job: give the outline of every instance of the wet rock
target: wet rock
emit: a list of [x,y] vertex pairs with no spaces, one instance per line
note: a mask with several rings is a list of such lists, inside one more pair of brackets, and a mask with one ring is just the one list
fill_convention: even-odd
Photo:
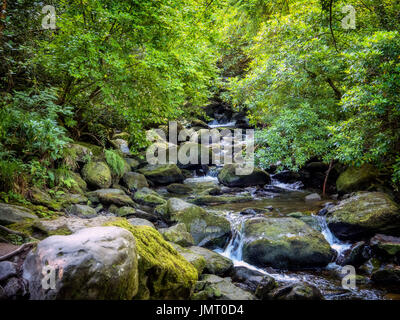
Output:
[[243,284],[248,291],[255,293],[258,298],[262,300],[266,300],[267,294],[277,287],[276,281],[271,277],[255,270],[252,270],[245,267],[235,267],[233,272],[232,279],[234,282],[238,282]]
[[63,207],[61,203],[57,201],[47,193],[37,188],[32,188],[30,191],[30,196],[31,202],[37,205],[39,205],[44,206],[52,210],[56,211],[60,211]]
[[195,286],[195,291],[192,297],[193,300],[255,300],[255,297],[251,293],[244,290],[238,287],[233,284],[230,278],[222,278],[214,275],[204,274],[201,279]]
[[71,206],[69,210],[69,212],[70,214],[78,216],[82,218],[91,218],[96,216],[97,214],[96,210],[86,205],[74,204],[76,205]]
[[232,203],[237,203],[248,202],[253,200],[253,197],[249,195],[233,196],[222,196],[202,195],[204,196],[199,196],[192,200],[190,201],[198,205],[214,205]]
[[126,140],[118,138],[110,141],[114,148],[120,151],[123,155],[127,156],[131,155],[128,142]]
[[[66,236],[52,236],[40,242],[35,250],[30,252],[23,265],[23,276],[29,284],[30,298],[36,300],[73,299],[132,299],[138,291],[138,265],[135,240],[131,233],[123,229],[115,227],[97,227],[95,228],[83,229],[72,235]],[[56,288],[48,290],[42,288],[42,269],[49,265],[57,270]]]
[[169,193],[176,194],[183,194],[181,195],[191,194],[193,191],[193,189],[189,186],[185,184],[171,184],[167,186],[167,190]]
[[245,175],[239,175],[235,172],[239,165],[231,164],[226,164],[223,168],[218,175],[218,179],[220,183],[226,186],[231,187],[244,187],[262,185],[269,184],[271,180],[269,174],[261,169],[255,168],[251,174]]
[[151,189],[145,187],[139,190],[134,194],[133,198],[137,203],[151,207],[155,207],[166,203],[166,200],[162,198],[159,194]]
[[126,163],[130,166],[131,170],[136,170],[140,167],[141,163],[142,162],[137,159],[131,158],[125,158]]
[[199,275],[202,274],[206,264],[206,260],[203,256],[192,251],[188,248],[185,248],[175,243],[169,242],[185,259],[195,267]]
[[224,217],[217,214],[209,212],[202,208],[177,198],[171,198],[163,208],[163,210],[159,210],[162,214],[163,218],[173,222],[184,223],[192,236],[196,245],[210,247],[222,247],[228,239],[231,233],[231,229],[229,221]]
[[123,176],[122,180],[129,190],[138,190],[145,187],[149,187],[149,185],[145,176],[139,173],[133,172],[128,172],[123,175]]
[[269,294],[269,299],[274,300],[324,300],[324,299],[320,291],[315,286],[305,283],[297,283],[285,285],[274,290]]
[[182,223],[178,223],[178,224],[168,228],[159,229],[159,231],[163,236],[165,240],[175,243],[183,247],[188,247],[194,245],[194,240],[192,236],[188,231],[186,225]]
[[154,228],[155,228],[154,224],[149,221],[145,219],[137,218],[131,218],[127,220],[131,225],[136,226],[148,226]]
[[252,215],[263,214],[269,211],[269,210],[262,209],[256,208],[245,208],[239,213],[242,215]]
[[337,191],[341,193],[347,193],[362,190],[366,190],[376,178],[378,176],[378,172],[373,166],[369,165],[365,165],[359,168],[354,167],[350,167],[340,174],[340,175],[336,182]]
[[83,167],[82,172],[82,176],[85,181],[92,187],[99,189],[105,188],[109,188],[112,183],[111,171],[107,164],[103,162],[89,162]]
[[320,201],[322,200],[320,195],[316,193],[312,193],[312,194],[306,196],[305,199],[306,202],[311,202]]
[[312,228],[319,232],[323,231],[322,230],[321,226],[317,218],[317,217],[307,214],[300,212],[295,212],[293,213],[287,214],[288,217],[290,217],[298,219],[304,222]]
[[213,274],[220,276],[226,276],[230,275],[233,270],[233,262],[229,259],[213,251],[200,247],[193,246],[187,249],[191,251],[196,254],[198,254],[204,257],[206,262],[204,270],[204,273]]
[[72,181],[71,185],[67,188],[69,191],[74,193],[81,194],[87,190],[87,184],[78,173],[72,171],[68,171],[68,172],[65,176],[72,180]]
[[[9,279],[6,283],[3,288],[3,299],[14,300],[19,300],[26,297],[27,293],[27,289],[25,284],[21,279],[14,277]],[[1,297],[0,295],[0,299],[1,301]]]
[[373,253],[383,261],[391,261],[400,262],[400,237],[394,237],[381,234],[377,234],[372,238],[370,240],[370,245]]
[[191,126],[194,127],[199,127],[209,129],[208,123],[207,125],[204,121],[197,119],[191,121]]
[[94,191],[89,194],[89,199],[93,202],[97,203],[100,202],[103,204],[110,205],[114,205],[118,207],[127,206],[133,206],[135,205],[132,199],[127,195],[126,195],[124,191],[119,189],[100,189],[95,191]]
[[27,219],[35,219],[39,218],[35,215],[34,215],[32,211],[24,207],[2,203],[0,203],[0,224],[3,225],[7,225],[18,222],[23,221]]
[[9,261],[3,261],[1,262],[0,263],[0,282],[1,282],[8,279],[9,278],[16,275],[17,273],[16,267],[15,264]]
[[400,291],[399,289],[400,281],[400,266],[388,265],[372,273],[371,280],[375,283],[382,286],[395,290],[396,292]]
[[301,175],[297,172],[289,171],[285,170],[278,173],[273,176],[274,179],[284,183],[293,183],[298,181],[301,180]]
[[75,143],[71,144],[70,143],[67,147],[69,150],[68,154],[70,158],[71,156],[71,160],[80,163],[86,163],[93,156],[93,152],[87,147],[83,145]]
[[378,233],[387,233],[399,231],[400,225],[400,207],[386,194],[378,192],[358,192],[353,196],[340,202],[337,206],[332,207],[328,209],[327,218],[328,225],[332,232],[340,239],[361,239],[364,237]]
[[246,262],[262,267],[269,266],[274,268],[287,269],[297,269],[317,267],[324,267],[333,260],[334,253],[329,244],[325,239],[322,234],[313,229],[301,220],[292,218],[265,218],[261,217],[248,219],[244,225],[244,235],[243,258]]
[[364,241],[360,241],[352,245],[350,249],[346,250],[342,255],[338,257],[337,261],[337,265],[338,264],[342,266],[349,265],[351,265],[355,267],[359,267],[360,266],[367,261],[369,257],[365,251],[366,247],[364,246],[366,245]]
[[166,185],[174,183],[180,183],[184,181],[184,177],[180,169],[174,164],[170,164],[166,165],[149,165],[139,170],[139,172],[145,175],[145,177],[155,185]]

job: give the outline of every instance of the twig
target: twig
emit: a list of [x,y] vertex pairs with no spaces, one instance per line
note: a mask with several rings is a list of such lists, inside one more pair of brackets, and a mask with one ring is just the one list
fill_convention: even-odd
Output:
[[7,233],[12,234],[18,235],[22,237],[30,239],[32,241],[36,241],[38,240],[24,233],[10,229],[0,225],[0,230],[1,230]]
[[31,243],[26,243],[21,246],[17,249],[5,255],[0,257],[0,261],[2,261],[7,260],[16,255],[20,253],[26,249],[27,248],[35,245],[37,243],[35,242],[29,242]]

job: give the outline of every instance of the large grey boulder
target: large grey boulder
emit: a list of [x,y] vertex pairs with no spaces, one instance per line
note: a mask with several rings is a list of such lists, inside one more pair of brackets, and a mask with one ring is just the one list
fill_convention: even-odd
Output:
[[358,192],[353,196],[340,202],[339,204],[328,209],[327,218],[327,222],[330,229],[339,239],[361,239],[367,236],[371,236],[377,233],[400,233],[400,210],[399,205],[394,202],[387,194],[379,192]]
[[180,183],[185,179],[180,169],[174,164],[167,164],[165,165],[149,165],[139,170],[138,171],[144,175],[151,182],[156,185],[167,185],[173,183]]
[[[135,239],[131,233],[121,228],[115,227],[96,227],[81,230],[70,236],[52,236],[40,242],[37,247],[28,254],[23,266],[23,277],[29,283],[30,299],[37,300],[72,299],[131,299],[136,295],[138,288],[138,264]],[[56,276],[54,289],[49,289],[42,285],[43,273],[49,267],[54,268]]]
[[32,211],[26,208],[19,206],[2,203],[0,203],[0,224],[3,225],[7,225],[28,219],[36,219],[39,218],[35,215],[34,215]]
[[270,218],[258,217],[247,220],[244,225],[244,235],[243,258],[246,262],[262,267],[270,267],[284,269],[300,269],[316,267],[323,267],[330,263],[334,257],[334,253],[330,246],[321,233],[313,229],[301,220],[293,218]]

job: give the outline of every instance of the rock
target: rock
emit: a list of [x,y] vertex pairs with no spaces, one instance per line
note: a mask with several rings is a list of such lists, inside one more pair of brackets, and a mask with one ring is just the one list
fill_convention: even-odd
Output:
[[175,183],[167,186],[167,190],[169,193],[176,194],[183,194],[181,195],[191,194],[193,191],[193,189],[189,186],[185,184],[179,184]]
[[298,219],[304,222],[312,228],[319,232],[323,231],[322,230],[320,222],[319,223],[318,218],[312,215],[300,212],[296,212],[285,215],[288,217],[290,217]]
[[125,207],[118,208],[116,209],[115,214],[121,217],[123,217],[133,215],[136,213],[137,209],[132,207],[124,206]]
[[122,227],[130,231],[135,238],[139,257],[139,290],[135,299],[188,299],[198,278],[198,273],[194,266],[184,259],[169,243],[165,241],[160,233],[153,228],[146,226],[133,226],[123,219],[119,220],[110,224]]
[[58,200],[61,201],[63,207],[65,208],[73,204],[87,204],[88,202],[88,198],[85,196],[81,194],[73,194],[67,193],[62,196],[62,199]]
[[82,172],[82,176],[85,181],[92,187],[99,189],[109,188],[112,183],[111,170],[105,162],[89,162],[83,167]]
[[191,126],[194,127],[199,127],[209,129],[208,123],[207,125],[204,121],[197,119],[195,119],[191,121]]
[[110,141],[114,148],[120,151],[123,155],[127,156],[131,155],[128,142],[126,140],[118,138]]
[[163,236],[165,240],[175,243],[183,247],[188,247],[193,245],[194,244],[194,240],[190,233],[187,230],[186,225],[182,223],[178,223],[178,224],[168,228],[159,229],[159,231]]
[[27,219],[38,219],[38,217],[30,210],[21,206],[12,205],[3,203],[0,203],[0,224],[3,225],[7,225],[26,220]]
[[201,247],[193,246],[188,249],[194,253],[200,255],[204,257],[206,262],[204,270],[204,273],[213,274],[220,276],[227,276],[231,274],[233,270],[233,262],[229,259],[215,252]]
[[13,300],[17,300],[26,299],[27,291],[26,285],[25,284],[22,280],[15,277],[13,277],[8,280],[3,289],[3,295],[6,299]]
[[154,228],[155,228],[154,224],[149,221],[145,219],[137,218],[131,218],[127,220],[131,225],[136,226],[148,226]]
[[[131,233],[123,229],[115,227],[96,227],[83,229],[72,235],[66,236],[52,236],[40,242],[36,249],[29,253],[23,265],[23,277],[29,284],[30,298],[34,300],[75,299],[132,299],[138,291],[138,263],[135,240]],[[43,270],[47,265],[56,269],[57,276],[55,289],[46,290],[42,288]]]
[[184,181],[184,177],[180,169],[174,164],[169,164],[165,165],[149,165],[139,170],[140,173],[144,174],[146,178],[156,185],[167,185],[173,183],[180,183]]
[[218,179],[220,183],[226,186],[231,187],[244,187],[262,185],[269,184],[271,180],[269,174],[261,169],[255,168],[251,174],[247,175],[237,175],[236,172],[238,165],[232,164],[226,164],[223,168],[218,175]]
[[395,260],[396,262],[400,261],[400,237],[394,237],[381,234],[377,234],[372,238],[370,240],[370,245],[375,255],[379,257],[381,261],[388,261]]
[[126,163],[130,166],[131,170],[136,170],[140,167],[141,163],[139,160],[132,158],[125,158]]
[[45,206],[46,207],[52,210],[59,211],[62,209],[62,204],[51,197],[50,195],[43,191],[37,188],[32,188],[30,191],[30,196],[31,202],[37,205]]
[[205,195],[197,197],[194,199],[190,201],[198,205],[214,205],[232,203],[237,203],[248,202],[253,200],[253,197],[249,195],[245,196],[219,196]]
[[185,224],[189,232],[192,236],[196,245],[210,247],[222,247],[228,239],[231,233],[231,229],[229,221],[225,218],[215,213],[208,212],[202,208],[179,199],[175,198],[168,199],[168,201],[164,209],[163,219]]
[[230,278],[222,278],[215,275],[205,274],[199,282],[198,281],[195,288],[195,292],[192,297],[193,300],[255,300],[255,297],[251,293],[244,290],[238,287],[233,284]]
[[336,186],[339,193],[349,193],[355,191],[366,190],[376,178],[378,176],[378,172],[373,166],[369,165],[365,165],[358,168],[354,167],[350,167],[340,174],[340,175],[336,182]]
[[69,212],[70,214],[78,216],[82,218],[91,218],[97,216],[97,214],[96,210],[90,207],[91,206],[75,204],[70,207]]
[[239,213],[242,215],[254,215],[267,213],[268,211],[263,209],[255,208],[245,208]]
[[0,263],[0,282],[2,282],[13,276],[17,275],[17,272],[15,264],[9,261],[3,261],[1,262]]
[[136,202],[140,204],[152,207],[155,207],[166,203],[166,200],[161,197],[158,193],[146,187],[141,189],[136,192],[135,193],[133,197],[135,201]]
[[116,205],[117,207],[128,206],[133,206],[135,205],[133,201],[129,196],[125,194],[125,192],[119,189],[101,189],[94,191],[89,194],[89,197],[92,202],[101,202],[102,204],[111,205]]
[[299,269],[317,267],[324,267],[332,261],[334,254],[329,244],[325,239],[322,234],[313,229],[303,222],[297,219],[291,218],[252,218],[246,221],[244,225],[244,235],[243,260],[254,265],[262,267],[269,266],[274,268],[287,269]]
[[149,185],[145,176],[139,173],[133,172],[128,172],[124,174],[122,179],[123,179],[124,184],[128,187],[129,190],[138,190],[145,187],[149,187]]
[[256,294],[256,296],[262,300],[265,300],[266,295],[275,288],[277,287],[276,281],[271,277],[255,270],[252,270],[245,267],[240,266],[235,268],[232,277],[232,281],[242,283],[250,291]]
[[321,293],[315,286],[305,283],[297,283],[293,284],[289,284],[278,288],[274,290],[268,295],[271,300],[324,300],[324,299]]
[[81,163],[86,163],[93,156],[93,152],[87,147],[83,145],[76,143],[72,143],[74,144],[70,144],[66,147],[69,149],[68,155],[71,157],[73,161]]
[[329,208],[327,215],[327,222],[330,229],[339,239],[352,239],[357,240],[378,233],[389,233],[399,231],[400,225],[400,210],[398,205],[386,194],[378,192],[358,192],[353,196],[341,201],[338,205]]
[[308,202],[320,201],[322,200],[320,195],[316,193],[311,193],[313,194],[310,194],[305,197],[305,201]]
[[338,264],[342,266],[348,265],[351,265],[355,267],[359,267],[360,266],[368,260],[368,256],[365,253],[365,244],[364,240],[359,242],[355,243],[351,246],[351,248],[345,251],[342,255],[338,257],[337,261],[337,265]]
[[398,292],[399,291],[400,279],[400,266],[399,266],[388,265],[372,273],[371,280],[375,283],[379,285],[393,289]]
[[170,242],[171,246],[172,246],[190,263],[195,267],[199,275],[202,274],[206,264],[206,260],[203,256],[192,251],[188,248],[185,248],[175,243]]
[[68,188],[67,189],[72,192],[75,193],[81,194],[87,190],[87,184],[78,173],[72,171],[68,171],[67,175],[66,176],[73,181],[70,187]]
[[295,172],[286,170],[278,173],[273,176],[274,179],[280,181],[278,182],[287,183],[294,183],[301,180],[301,175],[297,172]]

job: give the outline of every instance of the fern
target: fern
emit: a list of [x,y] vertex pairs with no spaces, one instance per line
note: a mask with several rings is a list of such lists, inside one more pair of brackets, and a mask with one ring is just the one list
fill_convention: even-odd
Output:
[[123,175],[125,166],[125,160],[121,157],[119,153],[113,150],[105,150],[105,155],[106,161],[109,166],[114,174],[120,177]]

